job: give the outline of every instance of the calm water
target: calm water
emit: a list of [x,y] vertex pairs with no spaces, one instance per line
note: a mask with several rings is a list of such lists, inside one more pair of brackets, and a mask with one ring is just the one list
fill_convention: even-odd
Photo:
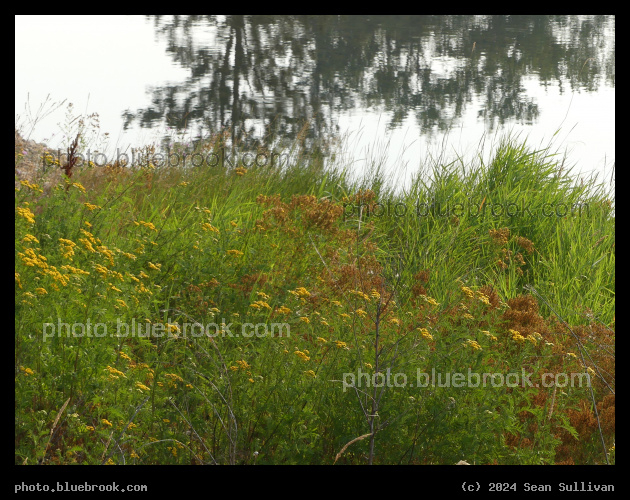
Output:
[[[93,146],[109,152],[180,135],[193,140],[223,129],[246,146],[295,140],[301,132],[306,143],[335,135],[346,136],[346,159],[360,172],[371,158],[383,158],[388,167],[414,170],[430,154],[476,156],[481,137],[491,138],[509,131],[528,137],[532,145],[547,144],[559,128],[554,144],[584,176],[596,172],[611,180],[615,157],[615,16],[93,16],[16,16],[16,122],[25,125],[45,100],[74,102],[75,113],[99,113],[101,134]],[[64,143],[66,112],[65,105],[41,119],[30,137],[56,146]]]

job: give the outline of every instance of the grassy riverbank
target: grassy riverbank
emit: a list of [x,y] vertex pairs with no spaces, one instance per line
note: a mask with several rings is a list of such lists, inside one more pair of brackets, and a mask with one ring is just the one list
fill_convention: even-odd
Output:
[[[148,464],[257,463],[338,463],[489,464],[614,463],[615,277],[614,201],[603,185],[575,185],[550,154],[509,139],[497,145],[488,165],[431,164],[404,194],[390,186],[377,168],[362,180],[352,182],[343,165],[324,169],[322,156],[289,149],[281,167],[268,150],[225,156],[220,135],[197,146],[195,166],[156,167],[157,160],[130,169],[118,165],[73,167],[49,157],[47,175],[65,165],[70,178],[62,176],[43,194],[44,179],[21,180],[15,194],[15,315],[16,463]],[[573,377],[577,373],[592,375],[592,388]],[[498,374],[492,381],[475,379],[475,374]],[[16,152],[16,171],[23,158]]]

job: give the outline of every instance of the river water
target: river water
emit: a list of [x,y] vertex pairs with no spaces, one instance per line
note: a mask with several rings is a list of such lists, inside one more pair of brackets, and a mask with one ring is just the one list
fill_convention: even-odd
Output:
[[[91,146],[112,155],[133,145],[202,138],[222,130],[245,147],[284,143],[300,138],[310,145],[331,137],[344,137],[344,161],[360,172],[373,160],[393,169],[415,170],[430,157],[478,157],[482,139],[491,142],[507,132],[526,139],[534,146],[552,144],[583,177],[594,173],[611,183],[614,178],[615,144],[615,16],[571,16],[16,16],[16,122],[32,139],[57,147],[66,144],[76,122],[70,121],[79,114],[99,113],[100,134],[93,136]],[[56,109],[52,103],[65,101]]]

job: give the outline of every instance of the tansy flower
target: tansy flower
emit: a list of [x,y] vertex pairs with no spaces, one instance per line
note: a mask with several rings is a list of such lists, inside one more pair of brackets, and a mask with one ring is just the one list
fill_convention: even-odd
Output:
[[428,340],[433,340],[433,338],[431,334],[429,333],[428,329],[424,328],[418,328],[423,338],[427,339]]
[[344,349],[348,349],[346,343],[342,341],[336,340],[335,343],[337,347],[337,348]]
[[476,351],[477,350],[482,350],[482,348],[479,344],[478,342],[468,339],[464,345],[467,345],[471,347]]
[[296,352],[295,350],[295,354],[301,358],[302,360],[306,362],[306,361],[310,360],[310,357],[305,353],[301,351],[297,350]]
[[316,341],[323,343],[327,343],[327,340],[326,339],[321,337],[317,337]]
[[470,288],[464,286],[462,287],[461,288],[462,292],[463,292],[469,297],[474,297],[474,293],[473,292]]
[[309,322],[310,324],[310,319],[307,317],[300,317],[299,320],[308,324]]
[[107,419],[101,419],[101,421],[103,424],[111,427],[114,424],[110,423]]
[[362,317],[366,317],[368,314],[365,310],[361,309],[357,309],[355,312],[358,316]]

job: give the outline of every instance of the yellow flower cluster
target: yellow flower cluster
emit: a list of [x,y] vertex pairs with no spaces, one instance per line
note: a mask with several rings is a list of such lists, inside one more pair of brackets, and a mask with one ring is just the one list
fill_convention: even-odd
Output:
[[288,314],[292,312],[289,308],[285,306],[281,306],[281,307],[276,309],[276,312],[278,312],[282,314]]
[[296,355],[306,362],[306,361],[310,360],[310,357],[304,352],[297,350],[295,352]]
[[288,291],[297,297],[308,297],[311,295],[309,291],[305,288],[303,287],[299,287],[295,290],[290,290]]
[[34,224],[35,222],[35,216],[33,212],[27,207],[26,208],[18,207],[17,206],[16,211],[19,215],[27,220],[30,224]]
[[63,257],[71,260],[74,255],[74,248],[77,244],[70,240],[62,238],[59,238],[60,245],[62,254]]
[[336,340],[335,343],[337,348],[342,349],[350,350],[349,349],[346,343],[342,341]]
[[525,342],[526,339],[517,331],[512,329],[509,329],[508,332],[512,335],[512,339],[516,342],[521,343]]
[[232,250],[228,250],[227,253],[228,255],[241,256],[243,255],[243,252],[239,250],[235,249],[230,249]]
[[126,379],[126,375],[122,372],[108,365],[105,369],[106,370],[110,373],[110,378],[117,379],[121,376]]
[[140,220],[141,221],[134,221],[134,224],[138,226],[141,225],[149,229],[157,232],[157,230],[153,223]]
[[349,292],[360,297],[364,299],[365,300],[369,300],[369,296],[363,292],[359,290],[352,290]]
[[495,341],[497,340],[497,337],[491,334],[491,332],[487,331],[481,331],[481,333],[482,333],[490,338],[490,340]]
[[428,340],[433,340],[433,338],[431,334],[429,333],[428,329],[424,328],[418,328],[422,337]]
[[464,344],[464,346],[469,346],[473,348],[473,350],[477,351],[478,350],[482,350],[482,348],[478,342],[473,340],[468,339]]
[[219,229],[213,226],[209,223],[202,223],[202,225],[201,225],[203,230],[208,231],[214,232],[218,234],[220,234],[220,233]]
[[42,193],[43,193],[43,191],[39,186],[39,185],[31,183],[27,180],[22,180],[20,181],[21,185],[22,185],[34,191],[36,191]]
[[462,286],[461,289],[468,297],[473,298],[474,296],[474,295],[473,291],[469,288],[465,286]]
[[271,310],[271,306],[268,303],[261,300],[257,301],[253,302],[255,303],[250,304],[250,307],[260,310],[263,308],[265,308]]

